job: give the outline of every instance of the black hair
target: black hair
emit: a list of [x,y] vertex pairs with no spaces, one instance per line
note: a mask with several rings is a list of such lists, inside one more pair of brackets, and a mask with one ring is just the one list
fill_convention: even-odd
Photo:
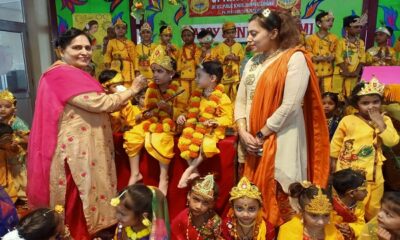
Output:
[[[310,187],[306,188],[300,183],[298,182],[294,182],[296,183],[292,183],[289,187],[289,196],[293,198],[297,198],[300,206],[304,211],[306,205],[317,195],[319,190],[315,185],[311,185]],[[331,201],[331,199],[328,193],[325,189],[321,189],[322,193],[328,196],[329,200]]]
[[300,43],[300,33],[297,25],[295,20],[289,13],[280,11],[270,10],[268,17],[265,17],[262,10],[253,15],[250,19],[249,22],[257,20],[261,27],[269,31],[276,29],[278,30],[278,38],[277,40],[281,49],[287,49],[296,46]]
[[72,40],[81,35],[85,36],[88,40],[90,44],[91,42],[91,40],[89,36],[83,31],[79,29],[74,28],[70,28],[72,29],[69,29],[65,32],[59,35],[57,39],[55,41],[55,47],[58,48],[65,49],[72,41]]
[[197,39],[201,39],[208,35],[211,35],[213,39],[214,37],[215,39],[215,35],[211,30],[207,29],[204,29],[200,31],[197,35]]
[[[195,185],[203,180],[201,177],[198,177],[194,178],[195,179],[189,181],[189,185],[191,186],[190,189],[189,193],[191,193],[193,188]],[[216,201],[218,199],[219,195],[219,188],[217,183],[215,181],[213,189],[214,194],[213,192],[214,201]]]
[[349,27],[350,27],[350,24],[356,21],[357,18],[361,18],[357,15],[349,15],[351,16],[347,16],[343,18],[343,26],[344,28]]
[[7,124],[3,123],[0,123],[0,137],[6,134],[13,134],[13,130],[11,126]]
[[[353,107],[358,108],[358,102],[362,96],[359,96],[357,95],[364,87],[366,83],[362,81],[361,80],[353,89],[351,95],[350,103]],[[380,99],[383,100],[383,97],[378,94],[367,94],[370,95],[374,95],[379,96]],[[362,95],[365,96],[367,95]]]
[[388,204],[389,209],[393,211],[397,214],[400,215],[400,192],[398,191],[390,191],[385,193],[384,193],[381,203],[384,203]]
[[40,208],[30,213],[21,219],[17,227],[18,232],[21,237],[27,240],[45,240],[57,234],[58,225],[60,224],[61,219],[55,211],[51,209],[45,208]]
[[103,84],[108,81],[115,77],[118,73],[117,71],[113,70],[104,70],[100,73],[99,77],[99,81],[102,85]]
[[159,34],[161,35],[164,30],[169,26],[166,25],[162,25],[159,29]]
[[386,26],[387,29],[390,33],[392,37],[394,32],[394,31],[392,27],[388,26]]
[[85,30],[85,32],[90,30],[93,25],[98,25],[98,21],[94,20],[90,20],[85,26],[83,30],[84,32]]
[[136,94],[132,100],[132,104],[135,105],[139,105],[139,101],[142,96],[146,94],[147,88],[146,86],[145,88],[143,88]]
[[142,184],[134,184],[129,186],[122,191],[127,191],[121,196],[121,200],[123,200],[128,197],[129,197],[130,201],[125,201],[124,203],[124,207],[129,210],[133,212],[136,216],[140,216],[144,213],[148,213],[148,217],[147,217],[151,222],[152,218],[152,202],[153,194],[151,190],[146,185]]
[[210,75],[215,75],[217,79],[217,84],[219,84],[223,76],[223,70],[222,65],[219,61],[215,60],[211,61],[207,61],[203,63],[198,67],[201,69],[205,72]]
[[323,17],[327,16],[328,14],[329,16],[329,12],[323,11],[325,10],[320,10],[320,13],[316,16],[315,21],[317,22],[321,22]]
[[332,174],[332,181],[333,187],[340,196],[341,196],[345,195],[348,191],[357,189],[359,187],[363,185],[366,179],[364,175],[360,172],[352,170],[351,168],[347,168],[336,172]]
[[325,92],[322,94],[322,98],[329,97],[335,104],[336,109],[339,105],[339,100],[338,95],[337,93],[329,92]]

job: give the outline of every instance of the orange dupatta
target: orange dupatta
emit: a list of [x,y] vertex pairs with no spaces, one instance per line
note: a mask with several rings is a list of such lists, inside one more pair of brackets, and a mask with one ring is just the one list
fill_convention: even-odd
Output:
[[[250,116],[250,131],[253,135],[265,125],[267,119],[278,109],[282,102],[286,77],[288,70],[288,63],[292,55],[297,51],[301,51],[305,56],[310,73],[310,80],[304,98],[303,109],[307,139],[307,150],[308,164],[307,171],[309,180],[318,185],[325,187],[327,183],[329,174],[329,134],[322,105],[318,83],[318,79],[313,68],[313,64],[309,55],[301,48],[293,48],[288,50],[265,70],[258,82],[254,96]],[[244,174],[261,189],[263,197],[263,205],[267,212],[264,212],[264,217],[271,223],[275,225],[281,225],[283,222],[280,216],[278,204],[276,198],[276,183],[274,177],[275,157],[277,146],[277,138],[276,134],[271,134],[265,141],[263,147],[263,155],[261,158],[248,155],[246,159]]]

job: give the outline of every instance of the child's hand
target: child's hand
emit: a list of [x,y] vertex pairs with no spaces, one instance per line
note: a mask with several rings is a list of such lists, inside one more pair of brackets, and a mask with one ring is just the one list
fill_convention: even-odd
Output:
[[205,121],[204,120],[203,124],[208,127],[212,127],[214,128],[219,126],[217,125],[219,125],[217,121],[210,119]]
[[354,233],[353,231],[348,224],[336,224],[337,229],[340,231],[345,238],[346,239],[353,239],[354,237]]
[[149,118],[153,117],[153,112],[152,111],[148,111],[144,113],[143,116],[145,119],[149,119]]
[[377,108],[373,108],[369,110],[368,111],[370,118],[373,122],[373,123],[377,125],[377,126],[381,133],[382,132],[386,129],[386,124],[384,122],[384,117],[383,119],[384,113],[380,113],[379,109]]
[[181,115],[178,117],[176,122],[178,123],[176,124],[182,125],[186,122],[186,118],[185,115],[181,114],[183,115]]
[[379,226],[377,231],[377,235],[379,240],[390,240],[392,237],[392,235],[385,229]]
[[166,102],[162,100],[163,101],[161,101],[157,103],[157,107],[161,110],[162,110],[170,114],[171,114],[172,110],[172,109],[171,105]]

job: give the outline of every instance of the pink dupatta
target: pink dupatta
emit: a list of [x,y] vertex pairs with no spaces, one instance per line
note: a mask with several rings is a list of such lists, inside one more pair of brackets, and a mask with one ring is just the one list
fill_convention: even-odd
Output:
[[82,70],[59,61],[53,64],[41,77],[39,84],[35,105],[34,117],[29,139],[27,167],[27,175],[28,179],[27,192],[28,199],[30,206],[35,208],[48,206],[50,197],[50,172],[51,164],[58,138],[58,131],[59,119],[63,112],[65,106],[72,97],[89,92],[103,92],[101,85],[87,73]]

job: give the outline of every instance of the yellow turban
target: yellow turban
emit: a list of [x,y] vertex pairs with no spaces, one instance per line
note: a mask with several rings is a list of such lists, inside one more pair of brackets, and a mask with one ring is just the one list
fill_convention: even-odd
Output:
[[0,99],[3,100],[10,102],[14,104],[16,100],[15,99],[14,95],[9,91],[8,90],[4,90],[0,92]]

